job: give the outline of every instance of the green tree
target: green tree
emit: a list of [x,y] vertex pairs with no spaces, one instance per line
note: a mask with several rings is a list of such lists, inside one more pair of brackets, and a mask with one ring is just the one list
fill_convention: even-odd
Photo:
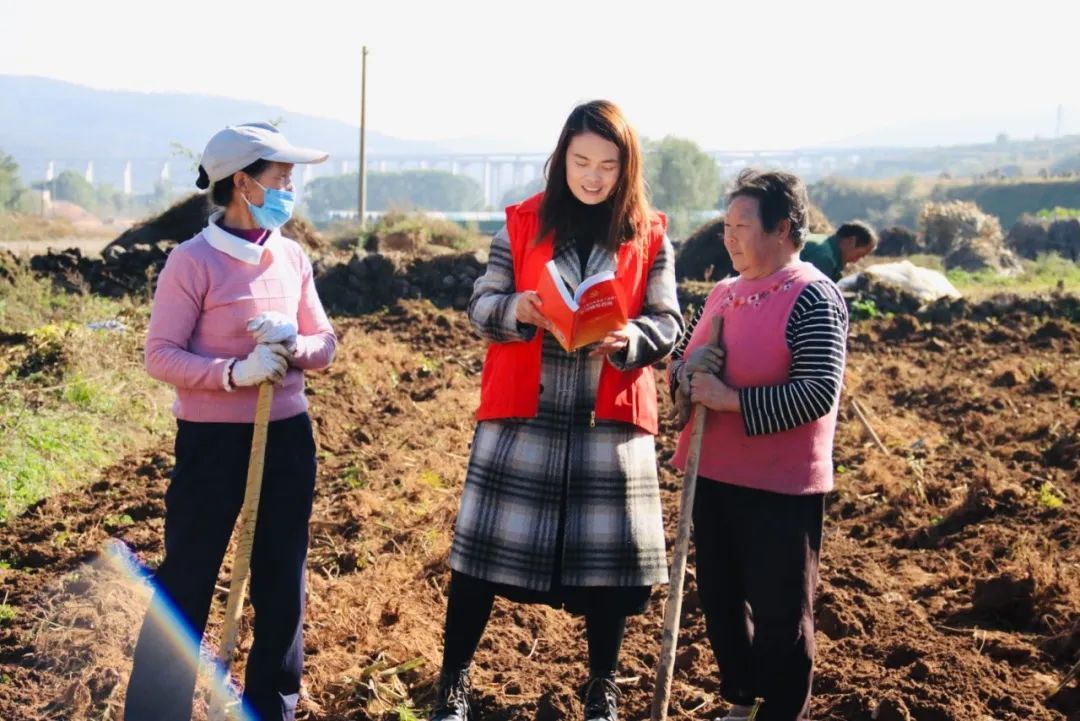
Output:
[[[368,173],[368,209],[385,211],[393,209],[404,210],[465,211],[480,210],[483,206],[482,189],[473,178],[435,170],[409,170],[400,172]],[[358,175],[354,173],[341,176],[318,178],[307,185],[303,197],[307,214],[317,221],[326,221],[331,211],[353,211],[358,206]]]
[[699,148],[693,141],[672,136],[668,136],[659,141],[645,141],[645,174],[653,205],[661,210],[670,211],[679,209],[690,210],[715,209],[719,200],[721,187],[720,174],[713,159]]
[[55,177],[51,184],[52,194],[53,199],[70,202],[90,211],[96,210],[97,204],[97,197],[93,186],[79,173],[69,170],[65,170]]
[[546,179],[542,177],[537,177],[523,185],[515,186],[504,192],[499,205],[502,208],[518,203],[529,197],[545,189],[546,185]]
[[306,184],[300,197],[305,213],[318,222],[329,220],[330,211],[350,211],[358,208],[358,174],[347,174],[347,175],[317,178]]
[[9,211],[16,207],[22,191],[18,177],[18,166],[13,157],[0,151],[0,210]]
[[387,210],[393,208],[444,211],[467,211],[478,210],[483,207],[483,196],[480,184],[470,177],[437,170],[411,170],[398,173],[383,173],[369,174],[369,205],[372,209]]
[[886,227],[894,225],[903,225],[910,228],[914,227],[922,203],[925,199],[918,194],[914,176],[907,175],[899,178],[891,188],[885,189],[862,183],[831,177],[825,178],[808,186],[809,199],[822,210],[826,216],[838,224],[855,219],[863,219],[878,227]]
[[[915,226],[920,210],[926,198],[919,195],[915,176],[908,174],[899,176],[889,194],[890,202],[884,210],[868,212],[865,216],[861,216],[877,227],[886,227],[900,225],[911,228]],[[852,218],[847,218],[839,221],[844,222]]]

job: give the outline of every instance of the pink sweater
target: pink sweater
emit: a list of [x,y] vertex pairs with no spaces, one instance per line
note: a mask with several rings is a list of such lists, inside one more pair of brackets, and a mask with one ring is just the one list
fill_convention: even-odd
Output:
[[203,232],[173,249],[158,279],[145,351],[146,370],[154,378],[173,385],[177,391],[173,411],[178,419],[202,422],[253,423],[257,394],[255,386],[226,390],[226,371],[230,358],[244,358],[256,346],[245,325],[250,318],[264,311],[277,311],[296,318],[298,328],[297,353],[281,385],[275,388],[271,419],[277,420],[303,413],[308,406],[304,391],[303,371],[328,367],[336,350],[336,337],[315,290],[311,262],[298,244],[274,231],[262,245],[251,243],[220,228],[214,215]]
[[[804,387],[792,386],[792,352],[788,338],[789,320],[807,284],[825,282],[825,277],[809,263],[794,263],[763,279],[730,278],[718,283],[707,300],[685,351],[686,355],[706,341],[713,316],[723,316],[722,344],[727,353],[723,381],[739,391],[744,413],[708,411],[698,475],[716,481],[778,493],[797,495],[828,492],[833,486],[832,452],[838,405],[839,379],[843,366],[843,335],[846,330],[846,312],[837,293],[834,314],[802,325],[795,343],[829,346],[838,342],[835,361],[818,369],[809,368],[811,378],[798,380]],[[685,470],[692,423],[683,429],[672,465]],[[825,399],[812,400],[813,386],[827,373],[833,373],[835,385]],[[783,423],[772,417],[798,417],[805,411],[805,419]],[[770,425],[787,429],[772,432]]]

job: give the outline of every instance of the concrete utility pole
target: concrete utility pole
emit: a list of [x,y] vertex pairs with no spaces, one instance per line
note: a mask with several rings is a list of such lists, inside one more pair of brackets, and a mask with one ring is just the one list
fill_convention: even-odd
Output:
[[361,107],[360,124],[359,178],[359,218],[362,231],[366,226],[366,208],[367,204],[366,193],[366,150],[365,143],[366,121],[366,60],[368,53],[366,45],[362,47]]

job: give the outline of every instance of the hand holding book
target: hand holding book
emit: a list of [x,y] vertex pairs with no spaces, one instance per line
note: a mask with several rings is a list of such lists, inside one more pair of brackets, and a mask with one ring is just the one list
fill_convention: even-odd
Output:
[[605,355],[622,349],[629,343],[629,335],[624,329],[628,322],[627,303],[622,286],[611,271],[597,273],[583,280],[574,293],[570,292],[560,274],[556,263],[553,259],[547,263],[538,283],[536,293],[541,301],[539,309],[548,322],[545,329],[551,332],[566,351],[571,352],[588,345],[600,344],[590,352],[595,355]]
[[591,350],[589,354],[591,356],[609,355],[620,351],[626,348],[629,343],[630,335],[626,327],[623,327],[612,331],[600,341],[600,343]]
[[517,304],[515,311],[516,320],[520,323],[533,325],[541,329],[549,330],[551,325],[550,321],[544,316],[541,310],[542,301],[536,291],[524,291],[521,295],[521,297]]

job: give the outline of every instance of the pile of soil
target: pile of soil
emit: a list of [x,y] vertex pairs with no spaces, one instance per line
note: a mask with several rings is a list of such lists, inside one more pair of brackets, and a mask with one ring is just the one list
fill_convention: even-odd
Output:
[[[207,224],[209,217],[215,209],[206,193],[194,193],[182,199],[160,214],[137,224],[128,229],[108,245],[102,253],[107,256],[109,252],[116,248],[128,250],[141,245],[154,245],[161,241],[185,242],[200,232]],[[282,234],[298,242],[308,250],[321,251],[327,248],[328,244],[310,222],[300,217],[293,217],[281,229]]]
[[[129,295],[153,296],[153,283],[164,266],[166,256],[179,244],[190,240],[204,228],[213,209],[204,193],[195,193],[178,202],[163,213],[125,231],[102,250],[102,258],[86,258],[78,248],[52,251],[30,258],[30,269],[39,275],[51,277],[56,286],[72,293],[91,293],[114,298]],[[292,218],[282,229],[282,233],[314,252],[327,250],[328,245],[311,223],[302,218]],[[4,277],[4,264],[11,261],[0,258],[0,277]]]
[[925,248],[915,232],[903,226],[892,226],[878,231],[879,242],[875,251],[876,255],[888,257],[902,257],[925,252]]
[[1048,253],[1056,253],[1075,262],[1080,260],[1080,219],[1073,218],[1052,220],[1036,218],[1026,214],[1010,229],[1005,244],[1023,258],[1035,259],[1040,255]]
[[[380,226],[368,236],[364,250],[357,251],[345,262],[307,221],[295,217],[281,229],[283,234],[300,242],[312,256],[320,296],[329,311],[344,314],[366,313],[386,307],[401,299],[427,298],[440,307],[466,308],[474,282],[484,271],[487,261],[487,250],[459,252],[443,244],[463,242],[467,232],[448,222],[427,224],[398,222],[394,233]],[[152,295],[155,281],[171,249],[196,235],[206,224],[212,209],[205,194],[194,194],[179,202],[160,215],[133,227],[104,248],[101,259],[85,257],[78,249],[50,252],[30,258],[30,268],[40,276],[51,277],[57,287],[69,292],[89,292],[112,297],[134,294]],[[0,278],[8,278],[21,261],[11,254],[0,256]]]
[[731,259],[724,245],[724,218],[720,216],[699,227],[679,245],[676,255],[675,273],[678,280],[718,281],[734,273]]
[[[86,257],[77,247],[61,251],[49,250],[46,254],[33,256],[29,261],[31,269],[40,276],[50,277],[58,288],[71,292],[89,292],[110,297],[133,295],[152,296],[156,278],[173,248],[197,235],[206,225],[212,209],[205,194],[192,194],[175,204],[161,214],[130,228],[103,249],[101,259]],[[299,242],[313,253],[325,252],[329,246],[311,224],[302,218],[293,217],[282,229],[282,234]],[[11,255],[0,257],[0,278],[10,277],[10,273],[4,270],[5,265],[20,262]]]
[[[904,314],[854,324],[836,441],[836,490],[829,494],[817,612],[818,669],[811,717],[824,721],[939,720],[1065,721],[1080,718],[1080,681],[1074,678],[1054,693],[1080,655],[1080,417],[1080,327],[1076,320],[1019,310],[1002,320],[959,319],[944,325]],[[425,715],[440,661],[450,535],[472,436],[484,347],[462,313],[435,308],[428,302],[402,301],[383,313],[333,320],[340,336],[339,355],[330,371],[311,375],[308,387],[321,461],[311,536],[304,698],[298,718],[311,721],[394,720]],[[87,566],[110,537],[122,540],[152,567],[161,559],[164,499],[172,452],[166,444],[122,460],[84,488],[43,501],[0,529],[0,593],[15,615],[0,624],[0,718],[81,720],[118,717],[145,596],[99,566]],[[576,690],[586,677],[583,623],[561,612],[498,602],[473,668],[478,717],[516,721],[580,718]],[[712,719],[724,712],[693,576],[688,579],[671,716]],[[646,614],[630,622],[619,669],[623,718],[648,717],[666,592],[658,588]],[[677,436],[667,420],[658,439],[662,494],[670,543],[674,536],[681,480],[668,464]],[[872,443],[850,407],[859,402],[887,451]],[[209,642],[215,648],[224,593],[217,596]],[[251,638],[245,625],[237,673],[241,674]]]
[[438,246],[428,246],[425,253],[415,254],[389,251],[383,252],[357,252],[347,262],[329,267],[317,276],[316,285],[321,299],[329,311],[341,314],[367,313],[390,306],[399,299],[427,299],[440,308],[466,309],[475,281],[484,272],[487,262],[487,251],[457,253]]
[[449,220],[409,214],[392,211],[381,217],[364,238],[364,249],[370,252],[384,252],[389,251],[416,254],[439,252],[439,248],[463,250],[473,245],[476,239],[473,233],[461,226]]
[[163,240],[153,244],[139,244],[126,249],[121,246],[108,248],[102,259],[85,257],[77,247],[61,251],[48,250],[46,254],[33,256],[30,260],[30,267],[37,275],[51,278],[55,287],[74,293],[88,292],[109,297],[121,297],[127,295],[152,295],[154,281],[164,264],[169,253],[178,243],[171,241]]

